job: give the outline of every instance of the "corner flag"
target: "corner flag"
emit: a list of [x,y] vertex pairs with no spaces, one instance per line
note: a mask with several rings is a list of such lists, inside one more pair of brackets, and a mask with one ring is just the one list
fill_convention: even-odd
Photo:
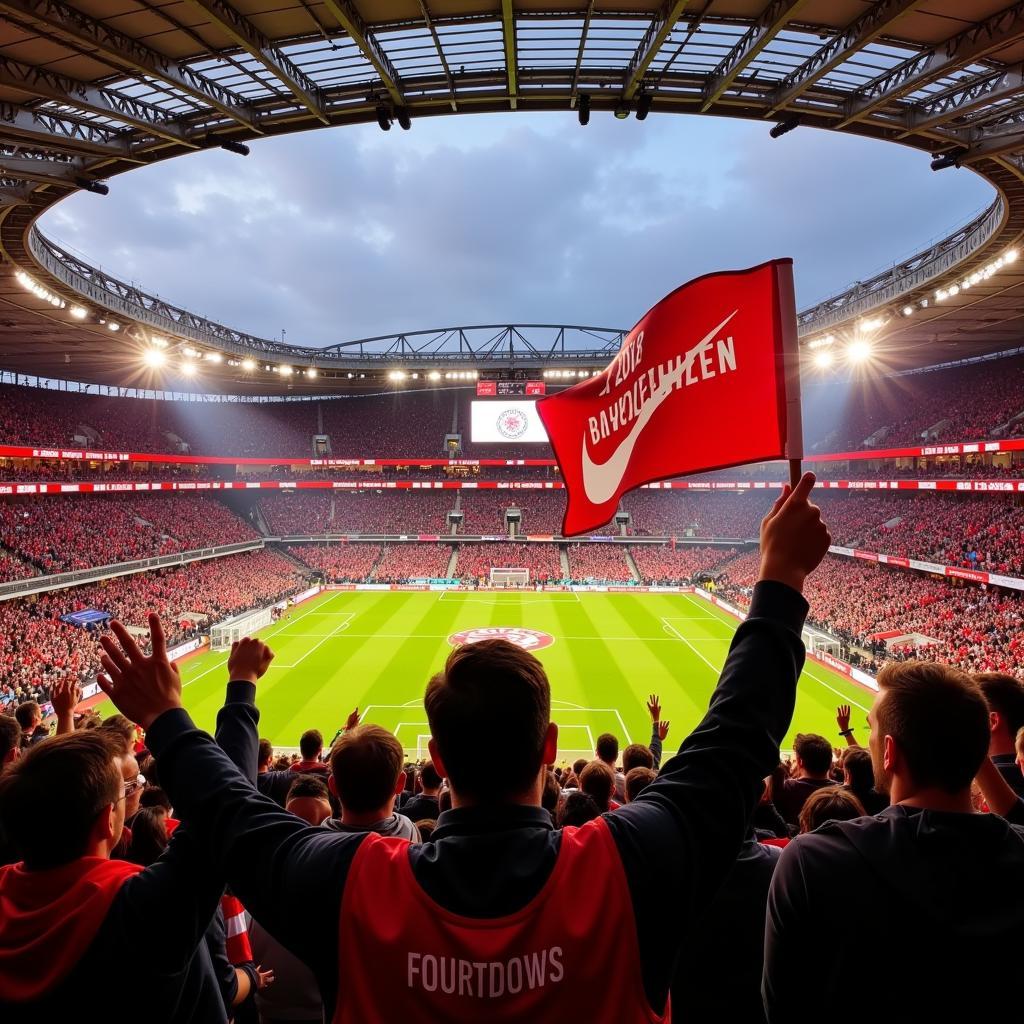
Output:
[[568,496],[562,535],[574,536],[602,526],[612,518],[622,495],[642,484],[691,473],[781,458],[802,459],[799,370],[791,259],[777,259],[747,270],[709,274],[684,284],[652,308],[627,335],[618,354],[602,373],[537,403],[563,476]]

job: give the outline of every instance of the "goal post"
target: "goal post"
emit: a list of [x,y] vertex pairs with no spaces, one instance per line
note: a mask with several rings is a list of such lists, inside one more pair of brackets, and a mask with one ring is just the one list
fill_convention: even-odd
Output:
[[492,587],[524,587],[529,585],[530,581],[529,569],[525,568],[501,567],[492,567],[489,572],[489,582]]
[[213,625],[210,630],[210,644],[211,650],[218,651],[230,648],[232,643],[245,637],[250,636],[273,622],[273,605],[265,608],[240,614]]

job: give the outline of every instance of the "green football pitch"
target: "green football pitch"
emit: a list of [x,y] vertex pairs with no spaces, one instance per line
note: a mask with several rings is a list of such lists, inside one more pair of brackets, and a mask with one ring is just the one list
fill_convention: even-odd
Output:
[[[428,677],[443,665],[455,633],[506,627],[543,633],[533,650],[546,666],[552,686],[553,716],[560,730],[560,756],[567,760],[593,755],[595,737],[604,732],[616,733],[621,743],[647,742],[651,733],[645,699],[651,692],[661,695],[662,716],[672,723],[666,749],[674,749],[703,716],[737,623],[706,601],[685,594],[537,592],[370,592],[330,591],[293,609],[287,618],[260,633],[277,657],[259,686],[260,734],[280,747],[296,747],[302,731],[319,727],[328,743],[353,707],[358,706],[363,720],[392,729],[411,757],[424,757],[429,732],[421,700]],[[796,731],[810,731],[836,737],[835,705],[849,702],[857,725],[863,726],[871,695],[846,678],[810,662],[801,678],[793,727],[784,745],[788,749]],[[200,727],[212,730],[227,680],[225,652],[208,652],[180,663],[185,704]]]

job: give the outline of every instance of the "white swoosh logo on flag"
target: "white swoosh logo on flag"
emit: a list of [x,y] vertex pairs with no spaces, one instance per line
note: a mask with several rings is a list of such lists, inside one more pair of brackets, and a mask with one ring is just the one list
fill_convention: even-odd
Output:
[[714,328],[695,346],[688,351],[678,367],[661,379],[658,389],[652,393],[641,409],[629,433],[605,462],[596,464],[592,459],[586,437],[582,449],[582,477],[585,494],[591,503],[597,505],[607,502],[616,492],[624,476],[635,446],[648,422],[691,366],[698,355],[709,348],[712,340],[729,322],[738,313],[736,309]]

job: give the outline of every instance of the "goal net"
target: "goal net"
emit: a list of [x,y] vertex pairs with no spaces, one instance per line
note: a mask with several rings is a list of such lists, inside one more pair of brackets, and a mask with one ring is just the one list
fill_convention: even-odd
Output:
[[815,654],[825,653],[837,658],[842,657],[842,649],[840,641],[835,637],[809,627],[804,627],[802,638],[808,653]]
[[490,568],[490,586],[499,587],[523,587],[529,585],[529,569],[523,568]]
[[231,644],[271,624],[273,620],[273,606],[265,608],[232,617],[212,626],[210,632],[210,644],[211,650],[224,650],[230,648]]

